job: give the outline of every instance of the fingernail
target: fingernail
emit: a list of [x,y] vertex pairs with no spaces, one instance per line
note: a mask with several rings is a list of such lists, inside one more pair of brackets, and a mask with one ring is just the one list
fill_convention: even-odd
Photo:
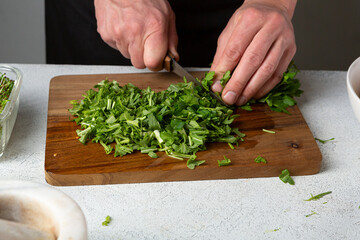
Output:
[[228,91],[225,95],[223,99],[224,99],[225,102],[231,105],[234,104],[237,96],[235,92],[231,91]]
[[220,81],[216,81],[212,87],[212,90],[215,92],[221,92],[222,88],[221,83],[220,85]]
[[247,101],[247,100],[244,96],[240,96],[237,102],[237,105],[240,106],[244,105]]

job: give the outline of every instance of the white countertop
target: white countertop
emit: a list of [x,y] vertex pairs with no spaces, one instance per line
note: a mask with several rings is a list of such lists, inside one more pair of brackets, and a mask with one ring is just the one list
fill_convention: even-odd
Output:
[[[294,176],[295,186],[285,184],[276,177],[270,178],[177,182],[91,186],[57,187],[76,201],[82,209],[88,221],[89,240],[150,239],[360,239],[360,125],[351,109],[346,90],[346,72],[324,71],[303,71],[297,76],[301,81],[304,93],[298,101],[298,105],[314,136],[323,139],[335,138],[335,140],[319,146],[323,156],[322,168],[319,174],[308,176]],[[25,74],[20,94],[20,107],[16,123],[8,146],[0,162],[0,178],[45,183],[44,166],[49,80],[54,76],[68,74],[121,73],[134,72],[142,72],[131,67],[108,66],[40,65],[12,64]],[[331,190],[333,193],[317,201],[306,202],[311,193],[317,194]],[[106,227],[100,225],[108,214],[114,220]],[[307,217],[314,210],[317,214]]]

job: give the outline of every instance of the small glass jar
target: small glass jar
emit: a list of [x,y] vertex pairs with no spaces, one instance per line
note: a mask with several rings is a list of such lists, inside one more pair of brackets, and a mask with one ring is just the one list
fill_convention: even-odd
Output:
[[5,74],[9,79],[14,80],[14,85],[9,97],[9,101],[8,101],[0,114],[0,157],[2,156],[10,138],[16,119],[18,111],[19,105],[19,94],[23,76],[20,70],[14,67],[6,65],[0,65],[0,73]]

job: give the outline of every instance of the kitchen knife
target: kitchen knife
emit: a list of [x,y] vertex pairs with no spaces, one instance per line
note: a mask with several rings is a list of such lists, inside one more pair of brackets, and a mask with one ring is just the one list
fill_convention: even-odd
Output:
[[[193,82],[196,86],[200,86],[203,88],[202,84],[198,81],[196,80],[194,76],[193,76],[188,72],[180,65],[179,65],[173,57],[168,53],[164,61],[164,67],[168,72],[172,72],[181,77],[181,78],[185,77],[187,81],[189,81]],[[217,95],[213,92],[214,91],[209,90],[210,95],[223,105],[229,107],[231,106],[227,104]]]

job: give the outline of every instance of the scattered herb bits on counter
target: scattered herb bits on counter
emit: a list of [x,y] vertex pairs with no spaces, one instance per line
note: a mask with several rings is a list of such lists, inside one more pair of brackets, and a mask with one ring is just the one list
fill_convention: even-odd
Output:
[[329,192],[325,192],[314,196],[311,194],[311,197],[308,199],[303,201],[307,201],[318,200],[323,197],[327,195],[332,193],[332,191],[327,191]]
[[223,142],[237,145],[245,135],[236,128],[231,128],[230,125],[238,115],[233,115],[233,109],[225,107],[219,103],[205,90],[185,80],[181,83],[170,85],[166,91],[155,92],[149,87],[145,89],[139,89],[130,83],[122,87],[115,81],[104,80],[94,86],[97,90],[89,89],[85,94],[83,99],[79,101],[75,100],[71,101],[73,107],[68,111],[77,118],[73,119],[82,128],[77,130],[79,141],[84,144],[89,140],[102,144],[107,155],[113,153],[115,157],[125,155],[137,150],[147,154],[151,157],[157,158],[156,152],[164,152],[169,156],[180,160],[189,159],[187,166],[192,169],[203,163],[192,157],[199,151],[206,150],[205,143],[210,142]]
[[335,138],[331,138],[331,139],[324,140],[317,138],[314,139],[316,140],[323,144],[327,143],[327,142],[335,140]]
[[105,221],[102,222],[102,226],[108,226],[108,225],[111,221],[112,220],[110,216],[106,216]]
[[9,100],[9,97],[13,88],[14,84],[14,81],[8,78],[5,73],[1,73],[0,71],[0,113],[2,112],[6,104]]
[[284,169],[280,175],[279,177],[281,181],[283,181],[285,183],[289,183],[290,185],[294,185],[295,183],[293,179],[291,178],[290,173],[287,169]]

